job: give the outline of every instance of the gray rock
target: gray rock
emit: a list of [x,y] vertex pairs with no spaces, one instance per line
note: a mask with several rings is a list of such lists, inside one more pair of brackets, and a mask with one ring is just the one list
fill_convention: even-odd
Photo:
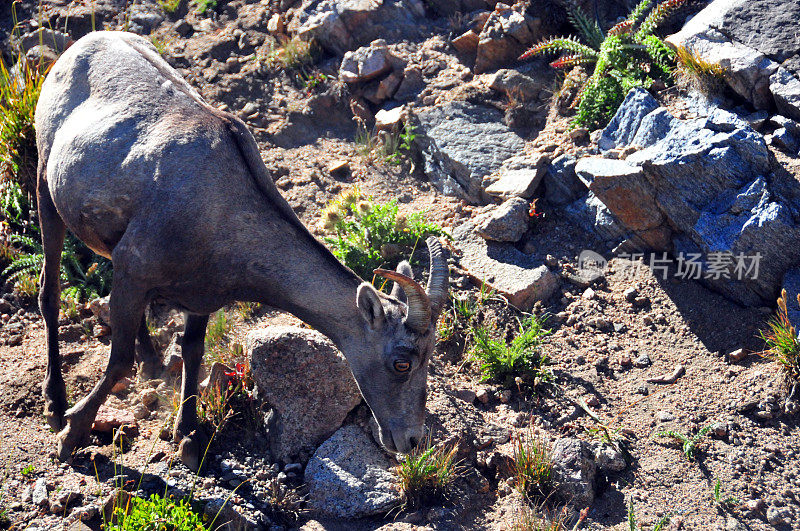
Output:
[[519,3],[511,7],[505,6],[499,6],[491,13],[479,35],[476,59],[474,69],[475,73],[482,73],[497,67],[509,61],[514,60],[528,47],[538,40],[543,34],[541,28],[541,19],[532,17],[525,12],[526,4]]
[[245,347],[249,357],[253,377],[259,393],[274,408],[268,435],[273,456],[287,463],[302,452],[310,452],[339,428],[346,416],[361,400],[361,396],[344,357],[327,338],[317,331],[296,327],[277,326],[251,331],[246,338]]
[[477,235],[474,226],[467,222],[457,227],[453,232],[454,244],[462,253],[461,264],[475,283],[482,282],[508,299],[509,303],[525,311],[530,310],[536,301],[548,299],[558,289],[558,278],[539,259],[521,252],[512,245],[505,243],[487,241]]
[[420,34],[420,19],[425,13],[419,0],[397,2],[389,0],[378,1],[370,0],[304,0],[297,9],[287,28],[289,34],[295,34],[307,41],[313,39],[325,49],[335,55],[342,55],[346,52],[368,44],[376,39],[382,38],[391,42],[407,39],[411,40]]
[[203,511],[209,522],[214,521],[215,525],[221,525],[220,529],[243,531],[262,529],[256,522],[252,521],[245,515],[237,511],[230,499],[220,497],[218,498],[212,498],[206,501],[204,506]]
[[518,242],[528,230],[529,222],[529,204],[526,200],[519,198],[510,198],[500,205],[486,207],[487,211],[475,219],[478,234],[485,239],[502,242]]
[[607,473],[612,472],[619,472],[623,470],[628,466],[622,454],[617,450],[609,445],[600,443],[595,445],[594,452],[594,456],[597,467],[599,470]]
[[480,203],[483,178],[499,169],[505,160],[521,152],[524,145],[523,140],[503,123],[503,115],[497,110],[458,101],[422,110],[417,115],[420,147],[422,151],[425,172],[437,188],[445,194],[461,197],[473,203]]
[[309,506],[313,510],[334,518],[358,518],[380,514],[384,514],[399,503],[400,497],[396,485],[396,478],[390,470],[392,463],[375,444],[365,432],[356,426],[347,426],[340,429],[317,449],[307,466],[305,472],[305,481],[309,488]]
[[560,495],[564,497],[569,503],[577,508],[581,508],[591,505],[595,496],[595,479],[597,470],[592,449],[590,445],[584,441],[572,438],[562,438],[555,441],[552,451],[553,475]]
[[387,72],[391,69],[390,54],[385,42],[378,42],[366,47],[361,47],[356,50],[345,53],[339,71],[339,75],[340,79],[348,83],[352,83],[368,81],[376,78]]
[[31,500],[34,505],[39,506],[45,506],[49,505],[48,494],[48,487],[47,482],[45,478],[38,478],[35,483],[32,492],[32,496]]
[[798,302],[798,295],[800,295],[800,268],[795,267],[786,271],[782,281],[782,289],[786,290],[787,296],[786,302],[788,317],[790,321],[796,330],[800,331],[800,302]]
[[545,174],[550,160],[548,156],[539,154],[534,156],[525,155],[512,157],[504,161],[500,169],[491,176],[484,179],[485,193],[490,196],[502,199],[507,199],[512,197],[531,198],[541,182]]
[[596,197],[593,193],[589,192],[586,196],[578,199],[564,207],[563,214],[575,222],[592,230],[610,247],[616,247],[629,238],[630,232],[612,213],[606,205]]
[[562,155],[555,159],[547,169],[543,179],[543,184],[547,201],[555,205],[564,205],[574,201],[586,194],[587,190],[586,185],[577,176],[575,172],[576,159],[570,155]]
[[684,120],[673,118],[643,89],[634,89],[627,96],[616,116],[603,133],[603,150],[619,147],[629,142],[643,147],[622,161],[580,160],[575,170],[627,230],[656,249],[669,247],[670,229],[676,255],[699,256],[699,279],[734,300],[748,306],[771,302],[785,270],[800,259],[795,242],[800,242],[800,233],[792,213],[797,207],[768,186],[769,158],[764,138],[739,117],[708,102],[689,100],[692,111],[700,117]]
[[525,101],[532,101],[538,98],[539,93],[545,88],[543,84],[515,70],[507,69],[500,69],[489,78],[488,82],[488,86],[494,90],[510,95]]
[[667,38],[667,43],[689,49],[695,56],[723,67],[725,80],[732,89],[750,101],[758,109],[767,109],[775,103],[783,113],[793,117],[800,116],[800,82],[796,76],[800,75],[800,38],[796,29],[797,21],[800,17],[800,5],[794,0],[715,0],[691,19],[680,32]]
[[770,83],[769,87],[779,111],[784,114],[800,120],[800,81],[796,76],[800,74],[793,74],[780,66],[770,77]]

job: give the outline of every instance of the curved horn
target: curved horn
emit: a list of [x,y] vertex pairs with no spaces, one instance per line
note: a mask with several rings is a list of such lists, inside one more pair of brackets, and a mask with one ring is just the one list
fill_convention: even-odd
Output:
[[431,303],[431,309],[432,319],[436,320],[438,316],[448,299],[449,279],[449,270],[447,262],[444,257],[441,244],[438,238],[430,235],[426,241],[430,257],[430,268],[427,292],[428,297]]
[[407,297],[407,304],[408,308],[406,317],[404,322],[410,328],[418,332],[424,332],[429,328],[431,321],[431,304],[428,295],[422,287],[410,277],[398,272],[384,269],[375,269],[374,273],[388,279],[392,280],[401,286]]

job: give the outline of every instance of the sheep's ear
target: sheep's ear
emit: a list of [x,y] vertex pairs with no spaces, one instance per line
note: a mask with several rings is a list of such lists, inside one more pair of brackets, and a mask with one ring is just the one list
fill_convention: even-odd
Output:
[[382,326],[385,320],[385,312],[379,294],[371,284],[364,282],[359,287],[357,291],[357,306],[360,311],[362,316],[371,329],[375,330]]
[[[407,303],[407,298],[405,293],[399,284],[395,282],[392,290],[391,295],[399,300],[400,302]],[[398,264],[396,270],[397,272],[409,277],[409,278],[413,278],[413,273],[412,269],[410,265],[407,261],[403,261]]]

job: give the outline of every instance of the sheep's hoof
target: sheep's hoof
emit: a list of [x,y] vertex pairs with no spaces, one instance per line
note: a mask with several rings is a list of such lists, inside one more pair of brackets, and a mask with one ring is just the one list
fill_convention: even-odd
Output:
[[178,450],[178,455],[185,466],[194,472],[198,472],[203,459],[207,452],[207,448],[210,443],[208,439],[201,430],[194,430],[181,440]]
[[69,420],[67,420],[66,425],[57,435],[57,456],[60,461],[66,461],[78,446],[83,438],[84,433],[80,430],[76,430]]

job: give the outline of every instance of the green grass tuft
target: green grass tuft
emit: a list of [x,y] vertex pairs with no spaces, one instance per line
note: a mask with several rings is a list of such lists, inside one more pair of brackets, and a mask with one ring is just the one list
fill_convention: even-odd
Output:
[[515,487],[520,493],[527,498],[546,495],[551,487],[553,466],[550,452],[545,442],[528,431],[527,435],[518,434],[514,442],[512,470],[515,480]]
[[457,445],[447,446],[431,446],[431,439],[426,439],[425,444],[416,449],[406,456],[396,470],[399,480],[399,486],[404,500],[403,504],[405,508],[413,509],[419,506],[424,502],[435,501],[446,496],[453,483],[461,474],[460,464],[456,461]]
[[532,315],[519,322],[518,334],[510,342],[500,339],[493,339],[486,328],[482,326],[475,327],[473,331],[473,338],[474,344],[471,351],[472,358],[480,363],[480,369],[484,381],[493,379],[502,382],[509,387],[517,376],[531,383],[538,381],[546,381],[550,379],[550,372],[546,367],[549,363],[549,358],[542,352],[540,347],[544,337],[551,333],[544,328],[544,320],[534,315]]

